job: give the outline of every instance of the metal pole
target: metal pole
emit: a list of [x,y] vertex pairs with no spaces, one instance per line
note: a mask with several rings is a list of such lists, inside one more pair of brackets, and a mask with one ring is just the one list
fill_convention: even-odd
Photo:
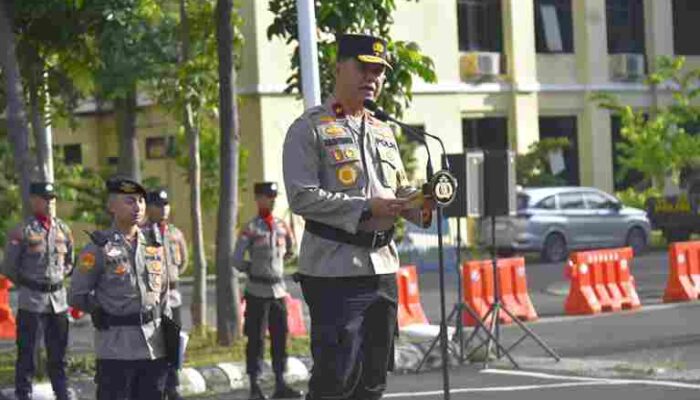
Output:
[[[464,301],[463,296],[462,272],[461,257],[461,216],[457,216],[457,229],[456,260],[457,288],[458,298],[457,303],[461,305]],[[464,362],[464,348],[463,325],[463,312],[462,307],[458,307],[456,334],[459,335],[460,350],[459,355],[460,359],[460,363]]]
[[296,2],[298,13],[298,31],[300,51],[300,59],[302,79],[302,89],[305,109],[321,104],[320,86],[317,45],[316,36],[316,24],[314,2],[313,0],[297,0]]
[[443,383],[444,399],[449,400],[450,396],[448,367],[448,342],[446,312],[445,289],[444,259],[443,252],[443,237],[442,220],[443,214],[441,206],[437,206],[437,217],[439,262],[439,283],[440,295],[441,317],[440,332],[441,340],[442,363]]

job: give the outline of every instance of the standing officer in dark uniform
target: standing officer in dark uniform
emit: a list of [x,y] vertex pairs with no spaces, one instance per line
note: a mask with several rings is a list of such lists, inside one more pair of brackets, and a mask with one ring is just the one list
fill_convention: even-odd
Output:
[[[292,232],[284,221],[273,216],[272,212],[277,194],[277,183],[263,182],[254,184],[254,192],[259,214],[249,222],[240,233],[234,255],[234,267],[249,275],[245,295],[246,302],[245,325],[245,332],[248,338],[246,353],[247,359],[247,371],[250,381],[250,400],[266,399],[258,383],[258,379],[262,366],[265,337],[268,326],[271,338],[271,352],[273,368],[276,378],[276,389],[272,398],[299,398],[304,394],[286,385],[284,375],[287,360],[286,345],[288,328],[287,321],[287,312],[284,298],[287,294],[284,278],[284,261],[293,256],[294,241]],[[249,252],[249,261],[244,259]]]
[[36,182],[30,185],[30,199],[33,216],[28,218],[9,233],[5,253],[4,274],[15,283],[19,290],[17,321],[17,344],[18,352],[15,376],[15,391],[17,399],[22,400],[32,398],[32,380],[35,370],[34,350],[38,344],[40,330],[43,329],[48,359],[48,372],[55,395],[58,400],[68,399],[67,379],[65,373],[65,354],[68,341],[68,307],[64,285],[64,279],[73,270],[73,237],[67,225],[57,218],[50,216],[55,206],[55,191],[52,183]]
[[293,211],[305,219],[305,230],[301,245],[299,277],[304,297],[310,309],[313,366],[307,400],[334,399],[372,400],[381,398],[386,385],[387,370],[393,365],[393,343],[396,326],[397,292],[395,273],[399,267],[397,250],[392,238],[397,217],[403,217],[424,227],[429,225],[432,214],[432,201],[422,198],[419,190],[409,186],[396,141],[390,126],[372,117],[362,106],[365,99],[375,99],[379,94],[388,64],[385,41],[376,37],[361,35],[344,35],[339,38],[336,69],[335,96],[323,105],[309,109],[291,125],[286,136],[283,153],[284,175],[289,205]]
[[[181,326],[181,313],[182,297],[178,287],[179,275],[186,271],[188,259],[187,243],[181,230],[169,222],[170,211],[169,196],[167,190],[161,189],[147,193],[146,199],[148,222],[148,228],[157,228],[163,241],[163,246],[169,283],[169,302],[175,323]],[[178,392],[177,388],[179,384],[177,372],[177,367],[169,369],[166,385],[166,395],[169,400],[178,400],[182,398]]]
[[109,194],[108,209],[113,218],[111,229],[93,232],[91,236],[92,242],[83,249],[79,257],[78,267],[73,276],[70,294],[70,305],[90,313],[96,330],[95,338],[97,399],[121,400],[129,398],[144,399],[162,399],[168,367],[162,316],[171,316],[168,300],[168,278],[162,241],[156,229],[142,230],[138,226],[145,220],[145,189],[137,182],[126,178],[114,177],[106,181]]

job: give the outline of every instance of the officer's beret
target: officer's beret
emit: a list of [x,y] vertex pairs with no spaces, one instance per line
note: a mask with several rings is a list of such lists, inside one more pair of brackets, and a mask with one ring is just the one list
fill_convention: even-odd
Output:
[[168,192],[164,189],[159,189],[154,191],[148,192],[146,196],[146,203],[150,205],[161,206],[169,204],[169,197]]
[[45,198],[56,198],[55,188],[54,184],[49,182],[31,182],[30,185],[30,194],[33,195]]
[[368,35],[344,34],[339,37],[338,42],[337,57],[339,61],[348,58],[354,58],[362,62],[369,63],[381,64],[390,68],[391,66],[387,60],[387,54],[386,41],[380,38]]
[[146,190],[140,183],[135,180],[126,177],[118,176],[113,176],[106,181],[106,187],[109,193],[122,194],[140,194],[145,197],[146,195]]
[[259,182],[254,184],[254,192],[256,195],[260,195],[277,196],[277,183],[273,182]]

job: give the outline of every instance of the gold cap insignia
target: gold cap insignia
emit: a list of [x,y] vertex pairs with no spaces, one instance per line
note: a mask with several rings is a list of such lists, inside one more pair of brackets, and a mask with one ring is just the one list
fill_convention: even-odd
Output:
[[373,44],[373,49],[376,54],[377,55],[381,55],[384,51],[384,46],[382,42],[381,42],[378,41]]

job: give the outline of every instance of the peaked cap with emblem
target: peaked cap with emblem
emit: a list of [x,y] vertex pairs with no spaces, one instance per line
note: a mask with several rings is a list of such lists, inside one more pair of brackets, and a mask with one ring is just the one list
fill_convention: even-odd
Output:
[[133,179],[121,176],[113,176],[106,181],[106,187],[109,193],[122,194],[139,194],[145,197],[147,193],[145,189],[140,183]]
[[277,196],[278,190],[277,183],[273,182],[258,182],[254,184],[254,194],[258,195]]
[[386,41],[380,38],[368,35],[350,34],[343,34],[338,39],[338,48],[337,53],[338,60],[350,58],[354,58],[364,63],[368,63],[381,64],[389,68],[392,68],[387,59],[387,50]]
[[148,192],[145,199],[147,204],[152,205],[159,206],[163,206],[169,204],[169,195],[166,189],[159,189],[154,191]]
[[53,183],[49,182],[31,182],[29,190],[31,195],[38,196],[47,199],[56,198],[55,187]]

